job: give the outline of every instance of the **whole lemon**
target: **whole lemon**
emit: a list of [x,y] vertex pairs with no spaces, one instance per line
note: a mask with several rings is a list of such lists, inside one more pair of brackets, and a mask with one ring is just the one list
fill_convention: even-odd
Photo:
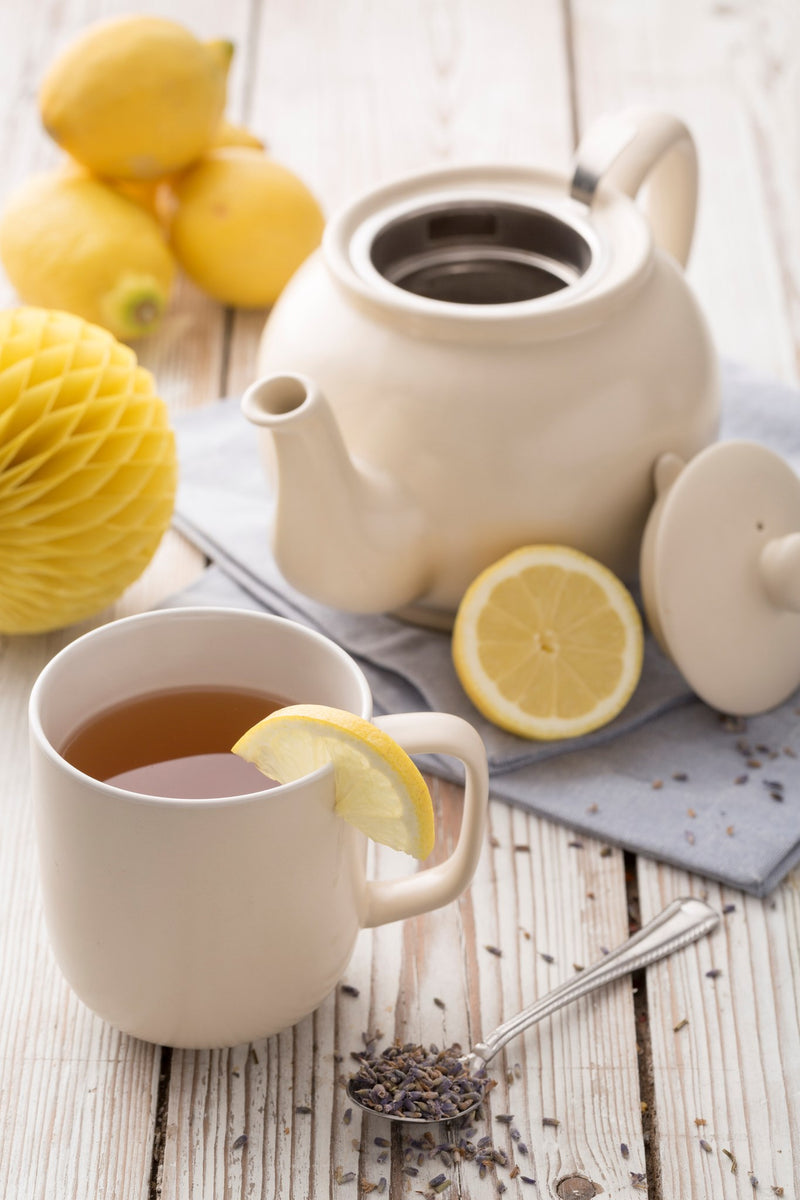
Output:
[[100,612],[140,575],[153,555],[172,516],[177,476],[175,446],[166,406],[156,394],[152,376],[138,365],[133,351],[106,331],[67,313],[32,308],[18,308],[0,313],[0,633],[28,633],[60,628]]
[[208,149],[213,150],[220,148],[237,146],[262,151],[266,149],[264,141],[246,127],[223,117],[215,131]]
[[164,188],[163,180],[118,180],[107,178],[100,179],[88,168],[76,160],[66,156],[56,169],[69,178],[79,177],[94,179],[135,202],[160,222],[159,197]]
[[58,169],[32,178],[10,197],[0,217],[0,259],[21,300],[28,304],[66,310],[108,329],[124,340],[155,331],[168,302],[175,271],[175,263],[157,220],[140,205],[90,176]]
[[174,184],[175,207],[170,228],[170,241],[179,263],[199,287],[221,303],[245,307],[271,306],[292,274],[319,243],[325,221],[318,203],[304,183],[293,172],[266,156],[239,146],[211,151],[190,168]]
[[46,131],[66,151],[99,175],[125,179],[159,178],[181,168],[197,158],[210,143],[223,114],[233,43],[223,40],[202,42],[180,24],[157,17],[136,15],[94,23],[66,47],[49,68],[39,90],[40,115]]

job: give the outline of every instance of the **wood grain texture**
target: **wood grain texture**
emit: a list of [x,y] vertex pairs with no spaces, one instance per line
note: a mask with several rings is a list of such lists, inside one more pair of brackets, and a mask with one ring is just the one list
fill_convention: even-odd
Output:
[[63,633],[34,638],[0,639],[0,725],[4,738],[0,782],[0,1035],[0,1195],[28,1200],[80,1200],[89,1192],[100,1200],[139,1200],[145,1194],[151,1166],[153,1128],[160,1056],[156,1048],[123,1036],[93,1016],[70,991],[50,953],[41,915],[27,764],[27,698],[35,674],[68,639]]
[[785,1196],[794,1195],[800,1173],[798,1096],[800,1092],[800,1022],[795,998],[800,968],[797,939],[800,877],[794,872],[771,900],[761,901],[693,879],[664,866],[640,871],[643,916],[658,909],[672,896],[690,890],[707,895],[710,903],[725,912],[722,927],[710,937],[648,972],[648,1004],[653,1054],[656,1118],[663,1196],[677,1195],[692,1200],[710,1196],[750,1200],[756,1191],[751,1175],[767,1195],[781,1186]]
[[[699,219],[689,275],[709,319],[720,352],[790,381],[797,376],[798,325],[795,318],[798,274],[796,195],[800,122],[796,105],[797,72],[786,64],[796,61],[800,38],[797,10],[787,5],[678,5],[635,13],[625,1],[602,6],[575,5],[575,63],[582,124],[598,112],[626,103],[657,103],[685,117],[697,141],[702,169]],[[786,1018],[784,974],[800,941],[796,907],[796,874],[767,903],[708,888],[712,904],[736,903],[722,933],[648,972],[647,991],[655,1101],[649,1121],[653,1133],[657,1196],[752,1198],[751,1172],[763,1189],[782,1185],[789,1196],[799,1180],[796,1116],[785,1098],[797,1090],[792,1076],[800,1055],[796,1010]],[[676,895],[697,893],[703,882],[641,859],[637,867],[645,920]],[[770,917],[779,928],[783,946],[770,945]],[[706,974],[716,968],[723,972],[717,979]],[[635,77],[624,67],[637,62]]]
[[[27,698],[34,679],[52,655],[71,638],[108,618],[147,608],[196,576],[203,559],[176,534],[168,533],[149,568],[111,610],[62,633],[37,637],[0,638],[0,725],[3,741],[0,781],[0,1015],[0,1195],[22,1200],[144,1200],[150,1184],[161,1050],[118,1033],[90,1013],[70,991],[51,956],[41,914],[29,793],[27,751]],[[59,154],[40,129],[35,100],[42,68],[68,39],[94,18],[131,10],[128,4],[75,4],[37,4],[24,11],[18,4],[0,5],[0,61],[5,85],[0,90],[0,148],[4,162],[0,202],[29,175],[57,163]],[[217,397],[224,350],[225,314],[180,280],[174,309],[161,336],[137,344],[138,359],[154,372],[162,396],[174,411]],[[188,20],[200,33],[218,31],[214,4],[195,4]],[[236,33],[245,4],[227,5],[226,28]],[[6,308],[19,302],[0,272],[0,301]],[[162,3],[161,14],[186,19],[185,5]]]
[[[40,910],[28,790],[25,706],[34,676],[62,644],[97,621],[45,638],[0,639],[0,1196],[23,1200],[151,1200],[153,1189],[169,1200],[412,1197],[442,1171],[453,1180],[448,1196],[485,1197],[569,1197],[589,1179],[608,1197],[650,1196],[652,1200],[749,1200],[781,1186],[792,1197],[800,1180],[800,1030],[800,878],[796,872],[764,903],[643,860],[628,881],[622,854],[495,802],[476,882],[458,904],[409,922],[361,934],[342,987],[296,1028],[251,1046],[212,1052],[174,1051],[158,1114],[161,1050],[119,1035],[91,1015],[69,991],[50,955]],[[689,272],[721,352],[790,380],[798,376],[800,9],[779,0],[698,5],[692,0],[567,0],[410,0],[275,0],[163,1],[155,7],[205,36],[231,36],[236,42],[228,111],[266,139],[276,157],[304,177],[328,212],[361,190],[408,171],[459,161],[539,162],[567,169],[576,138],[595,116],[631,103],[656,103],[685,117],[698,142],[703,173],[699,226]],[[490,1136],[521,1168],[487,1170],[405,1132],[389,1135],[379,1118],[352,1113],[342,1086],[363,1036],[468,1044],[624,937],[634,882],[645,920],[677,894],[705,892],[714,904],[733,906],[720,933],[647,972],[646,1002],[623,980],[522,1035],[491,1065],[497,1088],[473,1137]],[[264,311],[224,311],[182,278],[162,332],[135,347],[174,413],[241,391],[253,380]],[[39,128],[34,99],[42,66],[76,31],[100,16],[153,7],[124,0],[42,0],[30,6],[0,5],[0,149],[4,165],[0,200],[27,175],[54,162],[57,155]],[[102,619],[142,610],[195,577],[203,559],[171,532],[147,572]],[[453,846],[460,817],[460,789],[434,782],[441,857]],[[404,857],[382,850],[373,855],[372,870],[381,877],[414,868]],[[16,302],[0,276],[0,304]],[[641,1096],[652,1104],[642,1123]]]
[[[539,1180],[540,1195],[550,1195],[560,1179],[577,1175],[597,1182],[606,1192],[628,1187],[631,1169],[644,1170],[631,985],[623,980],[520,1036],[491,1064],[492,1090],[485,1118],[474,1125],[473,1141],[486,1136],[508,1155],[509,1165],[492,1167],[482,1179],[477,1164],[430,1153],[449,1138],[438,1130],[432,1146],[420,1141],[420,1130],[394,1130],[378,1117],[353,1109],[343,1088],[366,1034],[381,1047],[394,1039],[442,1046],[459,1042],[464,1048],[627,935],[622,855],[585,839],[579,846],[568,831],[494,803],[486,847],[473,887],[457,904],[415,920],[362,933],[343,982],[358,995],[339,989],[290,1032],[228,1052],[174,1052],[163,1176],[163,1193],[181,1200],[248,1195],[279,1200],[291,1178],[296,1195],[365,1195],[384,1178],[387,1196],[400,1198],[444,1171],[461,1197],[495,1197],[502,1182],[512,1197],[533,1194],[521,1175]],[[439,838],[434,861],[450,853],[459,829],[459,789],[434,782]],[[409,867],[389,851],[376,855],[375,872],[384,877]],[[512,1114],[511,1124],[497,1122],[497,1114]],[[566,878],[572,903],[564,903]]]
[[725,3],[708,5],[682,0],[675,3],[639,5],[633,0],[613,0],[600,6],[590,0],[574,0],[573,9],[574,59],[580,130],[599,114],[634,104],[656,105],[685,119],[697,143],[701,169],[698,222],[688,275],[708,318],[718,352],[785,379],[797,379],[799,335],[796,314],[800,267],[796,206],[800,128],[796,63],[800,38],[800,20],[796,6],[779,3]]

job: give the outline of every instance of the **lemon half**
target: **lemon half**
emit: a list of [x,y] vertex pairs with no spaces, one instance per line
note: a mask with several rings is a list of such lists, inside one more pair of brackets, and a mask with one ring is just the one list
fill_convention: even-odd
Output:
[[275,711],[244,734],[233,747],[233,752],[257,766],[265,775],[282,783],[295,781],[332,762],[335,774],[335,812],[375,841],[423,860],[430,854],[434,843],[434,821],[431,797],[423,777],[407,753],[391,737],[370,722],[345,711],[318,705],[293,705]]
[[460,604],[453,631],[453,659],[460,682],[479,711],[496,725],[526,738],[551,740],[581,735],[604,725],[620,712],[631,697],[641,673],[643,650],[642,622],[632,597],[618,578],[600,563],[576,550],[564,546],[537,545],[518,549],[487,568],[468,588]]

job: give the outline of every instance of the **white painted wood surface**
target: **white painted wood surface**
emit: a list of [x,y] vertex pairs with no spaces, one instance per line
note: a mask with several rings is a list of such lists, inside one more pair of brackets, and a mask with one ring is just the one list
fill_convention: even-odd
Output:
[[[448,1195],[524,1197],[589,1196],[588,1179],[606,1196],[698,1200],[800,1195],[800,905],[796,872],[764,903],[643,860],[633,863],[585,838],[494,802],[484,855],[470,893],[441,913],[362,935],[345,980],[359,995],[338,991],[296,1029],[251,1047],[210,1053],[166,1052],[115,1033],[74,999],[50,957],[41,918],[27,786],[25,699],[38,670],[76,630],[47,636],[0,640],[0,1192],[7,1200],[212,1200],[302,1197],[412,1196],[441,1170],[454,1180]],[[646,100],[672,109],[688,120],[698,140],[702,169],[701,210],[690,274],[722,353],[789,380],[797,377],[800,276],[800,8],[777,0],[699,4],[692,0],[415,0],[270,0],[264,3],[161,0],[152,6],[118,0],[6,1],[0,5],[0,195],[56,157],[37,124],[36,82],[53,51],[92,19],[134,9],[178,17],[203,36],[231,36],[239,45],[231,79],[229,111],[267,139],[275,156],[304,176],[328,209],[377,180],[439,162],[496,160],[567,165],[576,137],[599,113]],[[482,1179],[474,1162],[450,1168],[395,1135],[387,1148],[374,1142],[386,1132],[375,1118],[344,1120],[348,1106],[340,1082],[365,1029],[412,1040],[470,1041],[626,936],[632,904],[646,920],[674,896],[691,891],[731,908],[720,933],[647,972],[646,995],[623,982],[536,1028],[506,1048],[491,1110],[512,1113],[527,1155],[497,1121],[476,1129],[516,1155],[520,1176],[501,1168]],[[137,348],[174,412],[237,392],[251,380],[263,313],[226,313],[183,282],[162,332]],[[196,576],[203,563],[176,535],[169,535],[149,570],[115,607],[114,615],[144,609]],[[458,830],[459,790],[434,784],[442,856]],[[381,874],[406,868],[385,851],[375,856]],[[0,304],[14,303],[13,292],[0,280]]]

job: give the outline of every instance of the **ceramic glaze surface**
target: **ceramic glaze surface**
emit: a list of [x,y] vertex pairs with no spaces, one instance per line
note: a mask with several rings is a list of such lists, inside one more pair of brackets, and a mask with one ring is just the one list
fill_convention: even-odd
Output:
[[329,765],[290,783],[245,795],[193,800],[138,794],[86,776],[62,758],[58,748],[81,721],[119,699],[166,686],[207,685],[244,686],[269,678],[282,696],[324,703],[370,718],[372,703],[366,679],[354,661],[329,639],[283,618],[232,609],[175,608],[110,623],[74,641],[50,661],[33,688],[30,707],[32,787],[45,915],[54,955],[74,991],[92,1010],[125,1032],[160,1044],[196,1048],[232,1045],[279,1033],[315,1009],[344,973],[360,929],[421,914],[453,900],[469,884],[481,851],[488,788],[486,754],[477,732],[459,717],[436,713],[396,714],[380,719],[381,726],[411,753],[450,753],[463,761],[467,778],[462,828],[454,852],[436,867],[407,877],[374,881],[366,877],[366,837],[335,814],[335,774]]
[[[511,549],[532,542],[559,542],[585,551],[629,581],[635,576],[641,535],[653,497],[652,467],[667,450],[689,459],[715,438],[718,426],[718,372],[707,326],[674,256],[657,241],[688,251],[694,214],[692,159],[658,187],[658,166],[693,149],[683,125],[662,114],[650,114],[628,124],[630,144],[597,187],[590,206],[571,197],[569,180],[547,172],[502,167],[460,168],[413,177],[364,196],[332,219],[320,250],[291,281],[267,322],[260,349],[259,373],[300,376],[311,406],[299,395],[290,404],[277,385],[254,385],[244,403],[245,413],[261,426],[265,461],[278,460],[275,557],[290,582],[321,601],[358,612],[413,607],[420,619],[451,614],[475,574]],[[417,212],[478,215],[511,205],[531,207],[585,248],[572,280],[543,295],[507,303],[459,303],[416,294],[382,274],[385,232]],[[647,216],[631,198],[649,169],[654,172]],[[313,425],[323,406],[330,412]]]

